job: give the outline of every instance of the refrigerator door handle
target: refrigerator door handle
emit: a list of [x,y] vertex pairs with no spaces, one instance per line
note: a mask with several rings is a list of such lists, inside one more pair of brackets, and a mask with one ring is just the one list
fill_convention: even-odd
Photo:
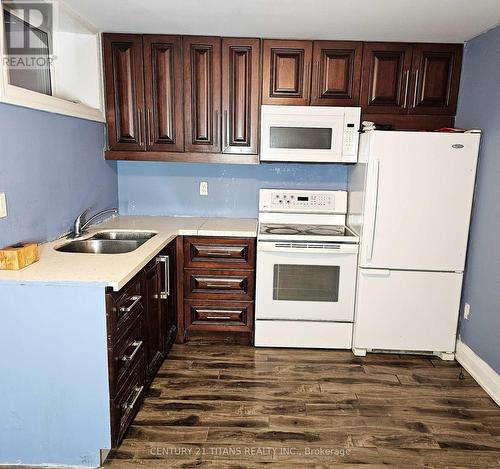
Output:
[[372,180],[373,190],[371,198],[373,201],[373,212],[370,229],[370,236],[367,245],[366,261],[370,261],[372,259],[373,255],[375,237],[375,233],[377,213],[378,200],[379,184],[379,171],[380,163],[378,159],[374,159],[371,171],[371,176]]

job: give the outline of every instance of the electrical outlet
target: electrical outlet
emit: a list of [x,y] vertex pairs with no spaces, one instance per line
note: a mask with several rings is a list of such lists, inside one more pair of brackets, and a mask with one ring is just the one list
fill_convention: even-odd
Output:
[[201,181],[200,184],[199,192],[201,196],[208,196],[208,182],[204,181]]
[[0,218],[8,217],[7,216],[7,212],[6,197],[5,193],[0,193]]
[[470,305],[469,303],[465,303],[464,308],[464,319],[468,320],[470,316]]

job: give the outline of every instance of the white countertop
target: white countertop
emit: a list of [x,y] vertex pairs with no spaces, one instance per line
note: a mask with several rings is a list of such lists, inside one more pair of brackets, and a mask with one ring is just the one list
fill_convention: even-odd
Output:
[[112,287],[116,291],[120,289],[131,279],[157,254],[172,240],[178,235],[244,237],[255,237],[257,232],[257,219],[178,217],[144,216],[119,216],[93,227],[87,231],[89,235],[97,231],[115,229],[148,230],[155,231],[159,233],[134,251],[121,254],[95,254],[58,252],[54,248],[69,241],[64,238],[40,245],[40,261],[18,271],[0,270],[0,282],[27,283],[46,283],[63,284],[86,283]]

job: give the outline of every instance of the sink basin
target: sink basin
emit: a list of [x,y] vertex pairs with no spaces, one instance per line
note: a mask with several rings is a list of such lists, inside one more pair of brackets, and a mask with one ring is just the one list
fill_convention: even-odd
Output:
[[148,240],[118,240],[96,239],[89,239],[85,240],[74,240],[55,249],[60,252],[81,253],[104,254],[116,254],[127,253],[135,250]]
[[138,231],[116,230],[109,230],[105,231],[97,232],[88,239],[95,240],[122,240],[141,241],[145,242],[155,236],[158,232],[146,231]]
[[147,231],[113,230],[107,230],[95,233],[91,237],[84,239],[75,239],[55,249],[60,252],[81,253],[102,254],[116,254],[127,253],[135,250],[158,233],[157,232]]

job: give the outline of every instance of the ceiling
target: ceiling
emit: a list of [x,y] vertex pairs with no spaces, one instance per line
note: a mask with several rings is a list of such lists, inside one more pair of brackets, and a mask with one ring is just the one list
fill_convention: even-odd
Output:
[[63,0],[72,8],[101,31],[122,32],[208,35],[275,38],[332,39],[379,41],[452,42],[463,42],[482,33],[500,23],[500,0],[276,0]]

